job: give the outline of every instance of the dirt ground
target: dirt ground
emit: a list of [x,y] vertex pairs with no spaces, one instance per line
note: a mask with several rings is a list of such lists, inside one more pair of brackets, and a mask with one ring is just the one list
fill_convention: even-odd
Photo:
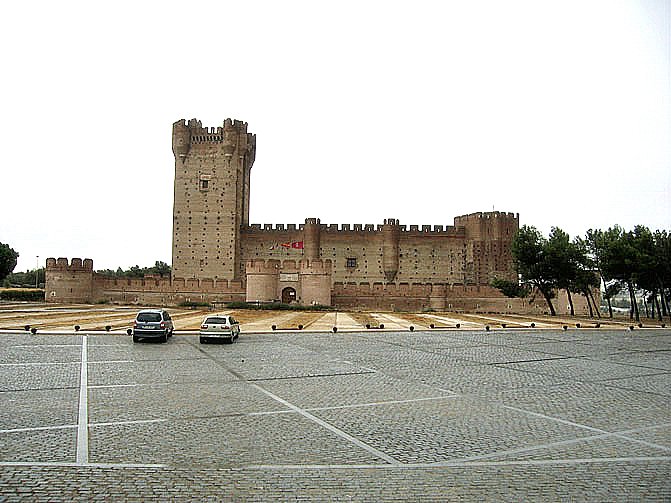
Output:
[[[240,321],[243,331],[298,330],[331,330],[333,326],[342,329],[367,329],[414,330],[512,328],[606,328],[629,328],[633,323],[627,318],[610,319],[584,318],[580,317],[527,315],[439,312],[412,313],[398,312],[333,312],[245,310],[222,310],[216,312],[231,314]],[[99,330],[124,331],[132,326],[132,322],[140,306],[50,305],[42,303],[0,303],[0,330],[23,330],[27,326],[43,331],[74,330],[76,325],[81,330]],[[176,330],[197,330],[205,317],[215,312],[206,309],[172,308],[168,309],[174,321]],[[641,323],[647,327],[661,326],[657,320],[646,320]]]

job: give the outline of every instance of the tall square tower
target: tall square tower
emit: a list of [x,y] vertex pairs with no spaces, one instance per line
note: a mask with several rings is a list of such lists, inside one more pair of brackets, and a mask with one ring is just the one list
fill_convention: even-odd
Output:
[[172,144],[175,161],[172,261],[172,278],[204,278],[238,280],[244,275],[244,264],[241,260],[240,228],[249,224],[250,172],[255,159],[256,143],[255,135],[247,132],[247,123],[227,118],[221,127],[211,128],[203,127],[199,120],[179,120],[173,124]]

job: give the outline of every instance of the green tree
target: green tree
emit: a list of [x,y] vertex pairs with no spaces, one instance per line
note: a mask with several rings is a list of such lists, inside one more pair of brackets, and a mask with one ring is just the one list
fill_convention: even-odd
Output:
[[154,267],[152,268],[153,270],[153,274],[157,274],[163,276],[169,276],[171,273],[171,268],[167,263],[160,261],[156,261]]
[[519,230],[513,240],[511,249],[514,261],[522,281],[536,288],[543,296],[547,303],[552,316],[557,315],[551,300],[557,287],[557,283],[551,259],[549,259],[547,241],[535,227],[524,225]]
[[664,230],[656,230],[653,237],[654,241],[655,267],[660,295],[661,312],[662,316],[671,316],[671,311],[669,308],[669,299],[671,283],[671,234]]
[[506,297],[513,298],[524,298],[530,293],[529,288],[519,284],[519,282],[502,279],[495,278],[490,285],[500,290]]
[[612,278],[627,288],[630,298],[630,318],[635,318],[638,322],[640,319],[640,315],[636,298],[635,287],[635,282],[636,276],[640,269],[638,262],[641,257],[639,253],[640,243],[636,242],[634,234],[630,232],[626,232],[618,226],[614,226],[605,232],[603,260],[602,267],[606,276]]
[[121,277],[140,278],[146,275],[154,275],[169,276],[171,273],[171,266],[162,261],[156,261],[153,267],[141,267],[138,265],[132,266],[128,269],[124,270],[119,266],[116,271],[109,269],[95,271],[98,273],[106,276]]
[[569,235],[558,227],[553,227],[545,247],[546,251],[546,259],[548,263],[550,274],[553,277],[556,288],[563,289],[567,292],[571,316],[575,315],[573,299],[571,293],[577,290],[576,286],[580,263],[579,250],[570,240]]
[[16,266],[19,253],[12,249],[9,245],[0,242],[0,281],[4,280],[14,269]]
[[601,318],[600,308],[595,299],[593,293],[594,290],[600,287],[601,281],[595,261],[589,254],[587,242],[579,237],[575,237],[572,244],[576,253],[575,257],[577,261],[577,273],[571,286],[572,290],[585,296],[591,318],[596,313],[597,317]]

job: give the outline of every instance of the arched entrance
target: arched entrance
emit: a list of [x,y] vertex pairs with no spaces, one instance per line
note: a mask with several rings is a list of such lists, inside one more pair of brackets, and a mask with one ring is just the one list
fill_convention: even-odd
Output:
[[282,303],[288,304],[292,302],[296,301],[296,290],[291,287],[287,287],[282,290]]

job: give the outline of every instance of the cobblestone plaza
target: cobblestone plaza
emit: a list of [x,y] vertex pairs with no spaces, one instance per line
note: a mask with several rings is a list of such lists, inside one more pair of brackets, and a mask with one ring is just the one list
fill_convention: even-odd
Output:
[[361,501],[671,501],[671,331],[667,329],[500,329],[486,330],[307,332],[244,333],[234,345],[199,345],[197,336],[176,334],[167,344],[133,343],[130,337],[100,332],[43,335],[26,333],[0,333],[0,501],[146,500]]

